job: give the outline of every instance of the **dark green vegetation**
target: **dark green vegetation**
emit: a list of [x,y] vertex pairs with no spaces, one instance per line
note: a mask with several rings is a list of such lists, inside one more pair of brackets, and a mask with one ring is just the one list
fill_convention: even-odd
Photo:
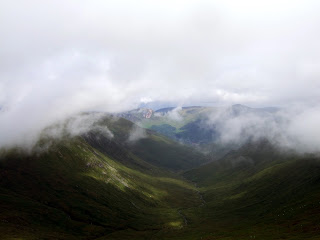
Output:
[[215,141],[219,136],[215,129],[213,128],[208,127],[206,123],[203,120],[199,119],[186,124],[179,129],[182,131],[176,134],[176,138],[181,139],[185,142],[190,143],[199,143],[197,144],[209,143]]
[[125,149],[132,152],[136,156],[153,165],[171,170],[186,170],[205,163],[208,159],[202,154],[196,151],[192,148],[178,143],[163,136],[154,131],[138,128],[138,130],[143,130],[142,134],[144,137],[132,142],[128,141],[130,133],[134,127],[133,123],[125,119],[121,118],[115,121],[111,118],[105,118],[99,123],[108,126],[109,128],[114,134],[112,141],[103,136],[96,137],[97,133],[91,133],[87,135],[86,139],[90,144],[108,155],[110,150],[109,144],[113,145],[117,144],[118,148],[118,152],[122,152]]
[[149,128],[159,133],[174,139],[175,137],[176,139],[176,133],[175,133],[177,129],[175,128],[177,127],[174,127],[168,124],[163,124],[159,125],[153,125]]
[[[27,154],[15,149],[3,153],[0,162],[0,227],[1,239],[124,239],[128,236],[145,236],[149,238],[161,231],[171,231],[183,227],[184,219],[179,211],[180,208],[187,208],[199,205],[200,201],[194,186],[170,171],[178,166],[182,169],[199,164],[206,160],[202,155],[192,150],[151,132],[146,132],[146,137],[137,142],[127,142],[128,133],[132,127],[132,123],[123,119],[117,120],[105,117],[99,124],[107,124],[114,134],[114,138],[110,139],[96,132],[91,132],[81,137],[66,138],[58,141],[54,140],[48,151],[38,152]],[[40,145],[49,140],[41,141]],[[160,161],[163,157],[166,161]]]
[[[188,147],[179,144],[148,129],[139,140],[129,142],[130,134],[135,127],[132,123],[124,119],[114,119],[106,116],[98,124],[109,128],[114,135],[111,139],[95,130],[78,137],[65,137],[59,140],[52,140],[52,144],[47,151],[24,153],[17,149],[3,152],[0,161],[0,239],[184,239],[221,239],[320,239],[320,158],[314,155],[305,155],[301,156],[289,151],[281,151],[267,141],[249,142],[237,150],[231,151],[219,160],[203,165],[207,161],[207,157]],[[43,146],[50,139],[43,139],[37,146]]]
[[185,173],[185,177],[197,182],[207,204],[202,208],[189,211],[190,217],[201,215],[201,222],[196,216],[195,220],[199,225],[199,229],[207,239],[320,239],[320,158],[313,155],[298,156],[289,152],[282,152],[267,141],[260,141],[246,144],[237,151],[233,151],[220,160]]

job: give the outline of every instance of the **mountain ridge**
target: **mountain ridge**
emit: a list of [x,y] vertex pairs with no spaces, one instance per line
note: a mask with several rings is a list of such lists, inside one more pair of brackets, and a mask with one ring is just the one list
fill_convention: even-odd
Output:
[[[141,128],[127,120],[110,116],[103,116],[95,124],[100,126],[78,136],[68,136],[51,141],[51,145],[42,151],[25,153],[16,149],[2,152],[0,160],[0,229],[3,239],[101,239],[179,239],[190,240],[199,239],[216,240],[257,238],[262,239],[317,239],[320,235],[320,219],[317,213],[320,209],[320,159],[318,155],[300,155],[292,151],[283,150],[273,143],[265,139],[251,139],[241,146],[228,152],[216,160],[208,162],[208,157],[187,146],[175,142],[151,130]],[[145,131],[143,137],[132,142],[128,140],[133,129]],[[112,136],[104,134],[103,127],[112,132]],[[37,144],[45,144],[45,139]]]

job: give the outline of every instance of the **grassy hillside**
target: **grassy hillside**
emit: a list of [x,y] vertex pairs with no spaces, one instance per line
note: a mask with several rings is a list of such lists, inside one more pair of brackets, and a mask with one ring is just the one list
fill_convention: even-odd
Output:
[[[132,131],[142,131],[126,119],[105,117],[96,123],[102,128],[107,126],[114,135],[111,139],[95,129],[81,136],[51,139],[52,143],[47,151],[36,151],[25,153],[18,149],[2,151],[0,161],[0,227],[1,239],[120,239],[157,239],[184,240],[205,239],[209,240],[252,239],[320,239],[320,158],[316,155],[301,155],[288,151],[281,151],[267,141],[250,142],[239,149],[231,151],[219,160],[201,166],[207,159],[197,152],[149,130],[133,141],[129,141]],[[38,143],[38,147],[45,145],[50,139],[44,139]],[[180,171],[196,167],[181,174]]]
[[[152,232],[164,228],[171,228],[180,227],[183,221],[178,213],[178,208],[191,206],[199,201],[194,191],[193,186],[170,174],[154,167],[148,173],[129,168],[95,149],[91,147],[80,138],[76,138],[71,141],[59,143],[52,148],[49,152],[36,155],[27,156],[13,152],[1,159],[0,197],[1,211],[0,231],[3,239],[15,236],[24,239],[77,239],[81,238],[89,239],[110,234],[122,230],[148,231]],[[142,161],[132,154],[130,161],[138,160],[141,165]]]
[[[2,152],[0,162],[0,227],[1,239],[94,239],[98,238],[109,239],[123,239],[142,236],[149,238],[160,231],[179,231],[184,225],[184,219],[178,209],[200,205],[200,201],[194,186],[170,171],[165,166],[171,167],[171,163],[162,164],[161,158],[182,152],[183,146],[175,145],[171,146],[171,152],[159,153],[155,152],[159,143],[160,150],[168,147],[172,142],[162,137],[148,133],[149,140],[140,146],[120,140],[130,127],[128,121],[119,119],[108,126],[116,133],[114,139],[108,139],[92,131],[82,137],[67,138],[60,140],[54,140],[48,151],[27,153],[21,152],[18,148]],[[176,155],[170,159],[182,162],[194,153],[186,149],[189,156],[182,156]],[[154,166],[153,162],[157,163],[160,167]],[[138,149],[145,147],[142,152]],[[145,159],[139,157],[146,155]],[[102,121],[110,121],[109,118]],[[189,165],[182,165],[181,168]]]
[[[114,134],[113,140],[110,140],[106,137],[102,135],[98,135],[98,138],[94,137],[90,137],[90,134],[85,137],[90,144],[103,152],[107,149],[110,153],[110,149],[114,149],[118,146],[118,152],[124,154],[124,149],[133,153],[145,161],[153,165],[164,168],[176,171],[179,171],[193,168],[207,162],[209,159],[198,151],[188,146],[176,142],[154,131],[150,130],[141,129],[128,120],[121,118],[112,118],[106,117],[101,120],[100,125],[107,126]],[[142,137],[134,141],[129,141],[132,130],[137,130],[142,133]],[[93,136],[97,136],[97,133],[93,133]]]
[[185,173],[185,177],[197,183],[207,204],[201,210],[195,209],[189,212],[190,216],[202,216],[201,220],[194,218],[199,223],[199,231],[203,231],[203,236],[209,239],[320,239],[320,190],[319,186],[320,180],[320,158],[315,156],[299,156],[295,154],[281,152],[264,140],[258,143],[251,143],[229,154],[219,161],[211,163],[194,170]]

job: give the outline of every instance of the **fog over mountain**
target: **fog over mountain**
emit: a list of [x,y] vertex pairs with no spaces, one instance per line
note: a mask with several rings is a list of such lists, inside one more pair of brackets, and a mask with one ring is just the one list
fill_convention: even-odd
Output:
[[[44,128],[84,111],[116,112],[133,109],[143,103],[160,102],[169,102],[179,106],[201,104],[216,106],[225,106],[239,103],[253,107],[275,106],[281,108],[282,125],[267,118],[245,117],[227,121],[224,140],[239,139],[239,129],[258,124],[267,128],[266,133],[284,134],[280,141],[298,141],[298,145],[309,151],[318,151],[320,144],[320,93],[320,53],[319,12],[320,2],[315,0],[297,1],[282,0],[278,1],[229,0],[207,1],[75,1],[24,1],[14,0],[0,2],[0,147],[23,145],[27,142],[34,142]],[[253,130],[254,134],[262,131]]]
[[208,118],[206,125],[214,127],[218,131],[219,135],[218,141],[223,144],[233,143],[238,144],[244,144],[250,140],[256,141],[262,139],[266,139],[275,145],[282,148],[289,149],[294,149],[295,151],[303,153],[308,152],[320,152],[320,147],[319,128],[317,124],[320,120],[320,108],[311,108],[304,109],[296,108],[280,109],[273,111],[268,111],[268,109],[252,109],[239,105],[235,105],[226,111],[222,109]]

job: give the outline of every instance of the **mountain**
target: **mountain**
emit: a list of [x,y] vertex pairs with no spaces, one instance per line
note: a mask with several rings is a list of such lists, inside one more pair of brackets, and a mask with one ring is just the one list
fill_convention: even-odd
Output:
[[[75,136],[67,133],[59,138],[51,138],[44,134],[33,150],[26,152],[17,148],[1,150],[0,167],[0,225],[1,239],[101,239],[155,239],[184,240],[205,239],[210,240],[241,239],[320,239],[320,157],[316,154],[300,154],[290,149],[282,149],[265,139],[252,139],[234,150],[230,150],[222,157],[212,162],[208,162],[208,155],[204,155],[189,147],[178,143],[151,130],[146,130],[125,119],[106,115],[97,121],[95,126],[82,134]],[[107,128],[112,134],[104,134]]]
[[[101,135],[97,138],[95,132],[93,138],[85,136],[86,140],[93,146],[103,152],[107,149],[110,149],[109,145],[112,144],[117,143],[121,151],[124,149],[128,150],[149,163],[159,167],[166,168],[172,170],[186,170],[200,165],[208,161],[208,160],[203,154],[188,146],[180,144],[154,131],[140,128],[133,123],[123,118],[116,118],[116,122],[113,118],[106,117],[101,120],[99,124],[107,126],[113,132],[114,136],[111,142],[106,136]],[[139,134],[143,135],[135,141],[128,141],[133,130],[138,130]]]
[[[183,108],[170,107],[159,109],[155,111],[151,109],[140,109],[129,111],[124,113],[120,113],[118,116],[122,117],[134,122],[143,127],[153,130],[174,140],[178,140],[190,144],[197,144],[205,142],[212,141],[211,134],[214,134],[212,130],[206,125],[206,121],[209,115],[217,109],[211,107],[191,106],[189,107],[181,107]],[[146,111],[153,111],[149,118],[144,117]],[[208,134],[208,130],[210,131]]]
[[124,118],[130,121],[134,122],[138,122],[143,120],[144,119],[148,119],[152,117],[154,111],[152,109],[148,108],[138,108],[133,110],[121,113],[116,116],[123,118]]
[[[198,205],[200,201],[194,186],[173,172],[177,169],[181,170],[203,163],[205,157],[193,150],[173,142],[151,131],[147,132],[142,142],[128,142],[127,138],[134,124],[124,119],[117,119],[106,117],[99,122],[100,127],[107,126],[115,135],[111,139],[94,130],[80,136],[58,139],[42,139],[32,152],[27,153],[19,149],[3,150],[1,154],[0,165],[0,223],[1,239],[125,239],[142,236],[149,238],[160,231],[167,231],[183,227],[184,220],[178,209]],[[35,150],[47,146],[47,150]],[[46,146],[49,140],[52,145]]]
[[[281,114],[277,114],[280,109],[272,107],[256,108],[249,107],[239,104],[225,107],[207,107],[201,106],[177,107],[168,107],[156,110],[149,118],[144,117],[147,109],[139,109],[120,114],[120,116],[133,121],[140,126],[152,130],[173,140],[195,148],[206,154],[208,158],[212,161],[219,159],[230,151],[238,149],[243,143],[251,138],[255,133],[267,134],[272,132],[274,125],[285,124],[281,118]],[[239,134],[238,139],[229,139],[227,137]],[[227,132],[236,130],[236,134],[233,132],[229,133]],[[148,111],[152,111],[150,108]]]
[[221,127],[226,121],[241,117],[263,117],[267,118],[272,116],[280,110],[274,107],[258,108],[252,108],[239,104],[238,104],[227,107],[212,107],[194,106],[177,108],[175,107],[170,107],[159,109],[155,111],[151,109],[138,109],[119,114],[120,116],[136,123],[145,128],[151,129],[176,141],[182,142],[186,144],[195,145],[199,146],[204,149],[208,148],[207,144],[211,145],[214,144],[214,147],[217,148],[221,133]]

